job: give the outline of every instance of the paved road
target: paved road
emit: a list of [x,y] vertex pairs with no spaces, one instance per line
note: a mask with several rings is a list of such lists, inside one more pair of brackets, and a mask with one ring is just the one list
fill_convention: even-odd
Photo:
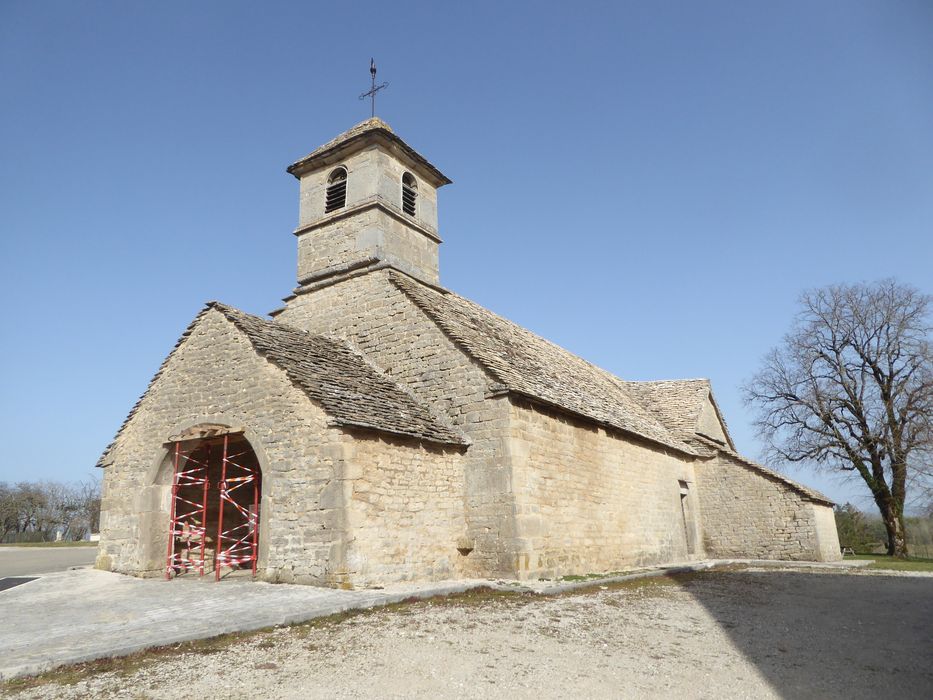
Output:
[[14,576],[28,576],[63,571],[75,566],[83,566],[93,564],[97,554],[97,547],[5,547],[0,547],[0,578]]

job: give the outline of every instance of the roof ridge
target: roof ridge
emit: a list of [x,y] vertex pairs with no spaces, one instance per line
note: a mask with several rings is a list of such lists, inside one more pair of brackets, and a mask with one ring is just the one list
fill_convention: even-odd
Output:
[[632,384],[668,384],[691,383],[696,383],[703,382],[710,384],[709,378],[701,378],[672,379],[654,380],[622,380]]

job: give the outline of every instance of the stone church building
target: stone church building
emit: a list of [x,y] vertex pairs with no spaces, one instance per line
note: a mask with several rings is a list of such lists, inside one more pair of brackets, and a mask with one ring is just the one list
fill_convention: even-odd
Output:
[[143,576],[255,574],[266,580],[350,587],[401,581],[469,577],[550,578],[701,558],[839,559],[839,544],[828,498],[738,454],[707,380],[638,382],[624,381],[440,285],[437,189],[451,181],[378,119],[370,118],[287,168],[299,180],[298,285],[269,320],[212,301],[198,314],[161,367],[99,462],[104,472],[99,568]]

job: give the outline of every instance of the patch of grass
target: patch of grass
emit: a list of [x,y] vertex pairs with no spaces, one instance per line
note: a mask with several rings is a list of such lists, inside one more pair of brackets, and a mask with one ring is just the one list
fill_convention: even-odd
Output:
[[37,542],[5,543],[0,543],[0,547],[39,547],[44,548],[53,547],[97,547],[99,543],[87,541],[66,541]]
[[927,558],[916,558],[900,559],[884,554],[856,554],[858,555],[845,557],[845,560],[874,560],[873,564],[868,565],[867,569],[877,570],[922,571],[933,572],[933,559]]

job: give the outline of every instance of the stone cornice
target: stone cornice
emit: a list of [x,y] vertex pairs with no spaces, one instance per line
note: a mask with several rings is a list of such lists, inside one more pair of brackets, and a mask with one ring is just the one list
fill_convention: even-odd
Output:
[[378,194],[354,205],[342,209],[312,223],[296,228],[293,232],[295,236],[300,236],[354,215],[362,213],[371,209],[377,209],[437,243],[443,242],[437,232],[406,215],[399,209]]
[[307,172],[338,162],[350,152],[361,150],[370,144],[378,143],[403,159],[436,187],[442,186],[453,182],[399,137],[381,120],[368,120],[289,166],[286,171],[299,179]]

